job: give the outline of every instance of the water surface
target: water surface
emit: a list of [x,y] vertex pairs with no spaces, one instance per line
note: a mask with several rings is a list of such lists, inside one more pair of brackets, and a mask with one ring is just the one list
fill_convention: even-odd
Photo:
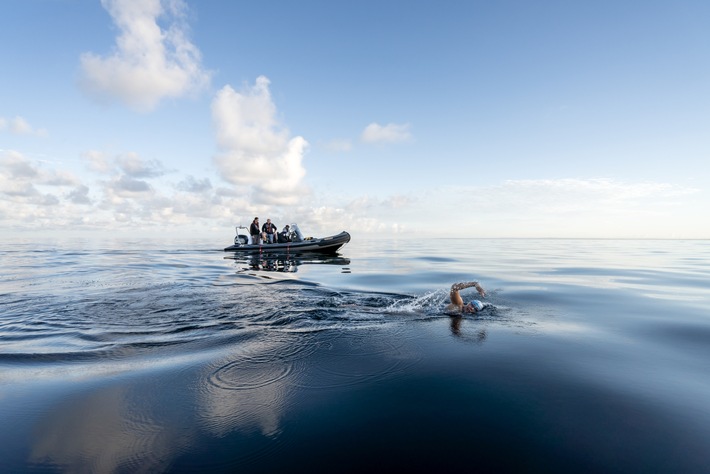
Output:
[[[710,307],[710,244],[706,241],[509,240],[468,239],[373,241],[355,238],[336,257],[255,259],[224,253],[220,242],[154,240],[6,242],[0,254],[3,271],[0,289],[0,456],[8,472],[255,472],[383,469],[482,472],[508,470],[561,472],[710,471]],[[453,318],[443,313],[450,284],[475,278],[485,285],[492,307],[479,314]]]

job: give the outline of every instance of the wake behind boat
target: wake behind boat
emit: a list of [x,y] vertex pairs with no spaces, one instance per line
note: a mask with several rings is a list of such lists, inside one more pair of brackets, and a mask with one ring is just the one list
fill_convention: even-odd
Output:
[[246,227],[242,226],[236,226],[236,235],[234,241],[234,245],[224,248],[224,251],[250,253],[254,252],[265,253],[279,253],[284,254],[305,252],[334,253],[350,241],[350,234],[345,231],[335,235],[320,238],[304,237],[296,223],[289,226],[290,231],[282,238],[280,237],[275,243],[254,243]]

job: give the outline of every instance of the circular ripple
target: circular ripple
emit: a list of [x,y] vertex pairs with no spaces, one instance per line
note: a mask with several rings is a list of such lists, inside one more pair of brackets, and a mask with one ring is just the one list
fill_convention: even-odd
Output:
[[262,335],[241,343],[236,350],[220,362],[212,371],[207,378],[207,382],[215,387],[227,390],[253,390],[283,380],[292,374],[294,361],[307,358],[317,350],[318,344],[314,342],[312,337],[306,335],[269,331]]
[[265,386],[286,378],[291,374],[293,365],[292,363],[271,364],[261,363],[252,363],[251,361],[237,360],[218,368],[209,378],[209,382],[216,387],[226,390],[249,390]]
[[251,343],[242,349],[238,355],[239,359],[252,364],[287,363],[306,358],[316,351],[319,344],[307,333],[299,333],[270,331],[268,339],[262,338]]

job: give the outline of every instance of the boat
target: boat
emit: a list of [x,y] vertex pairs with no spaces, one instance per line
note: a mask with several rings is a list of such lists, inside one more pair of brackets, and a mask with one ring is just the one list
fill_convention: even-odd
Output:
[[[263,243],[257,244],[253,242],[247,227],[241,226],[236,227],[236,235],[234,239],[234,244],[224,248],[224,251],[231,252],[254,253],[277,253],[285,255],[294,254],[305,252],[311,252],[331,254],[335,253],[342,247],[350,241],[350,233],[343,231],[337,234],[320,238],[308,237],[304,237],[297,224],[289,224],[289,231],[286,235],[286,241],[281,238],[273,243]],[[284,236],[283,232],[279,235]]]

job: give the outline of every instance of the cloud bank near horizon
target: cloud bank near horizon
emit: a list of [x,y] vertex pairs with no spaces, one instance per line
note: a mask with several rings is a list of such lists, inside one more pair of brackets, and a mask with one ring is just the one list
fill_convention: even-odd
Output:
[[653,181],[630,182],[606,178],[565,178],[555,179],[506,180],[500,183],[481,186],[449,186],[426,194],[429,207],[435,209],[445,205],[452,195],[466,197],[457,201],[460,213],[470,219],[479,236],[488,237],[518,237],[617,238],[680,237],[705,238],[710,230],[708,226],[688,225],[688,217],[698,213],[702,207],[701,190],[692,187]]
[[[558,180],[512,180],[484,186],[451,186],[419,190],[416,196],[399,195],[383,197],[360,196],[325,202],[315,195],[310,205],[295,205],[288,208],[288,214],[275,212],[268,215],[280,226],[287,222],[299,222],[306,233],[317,235],[344,230],[364,234],[437,237],[436,229],[448,222],[438,222],[452,195],[467,197],[457,200],[456,214],[467,217],[458,221],[461,237],[646,237],[653,236],[707,238],[708,226],[681,227],[680,223],[702,211],[699,189],[658,182],[626,182],[608,179],[562,179]],[[222,232],[229,234],[233,225],[250,221],[253,214],[264,214],[274,207],[254,204],[234,188],[214,185],[209,178],[184,175],[168,170],[159,161],[143,159],[134,152],[110,156],[97,151],[86,152],[84,161],[93,178],[84,179],[54,164],[30,158],[14,150],[1,150],[0,155],[0,221],[5,232],[16,230],[37,231],[51,230],[157,232],[211,233]]]

